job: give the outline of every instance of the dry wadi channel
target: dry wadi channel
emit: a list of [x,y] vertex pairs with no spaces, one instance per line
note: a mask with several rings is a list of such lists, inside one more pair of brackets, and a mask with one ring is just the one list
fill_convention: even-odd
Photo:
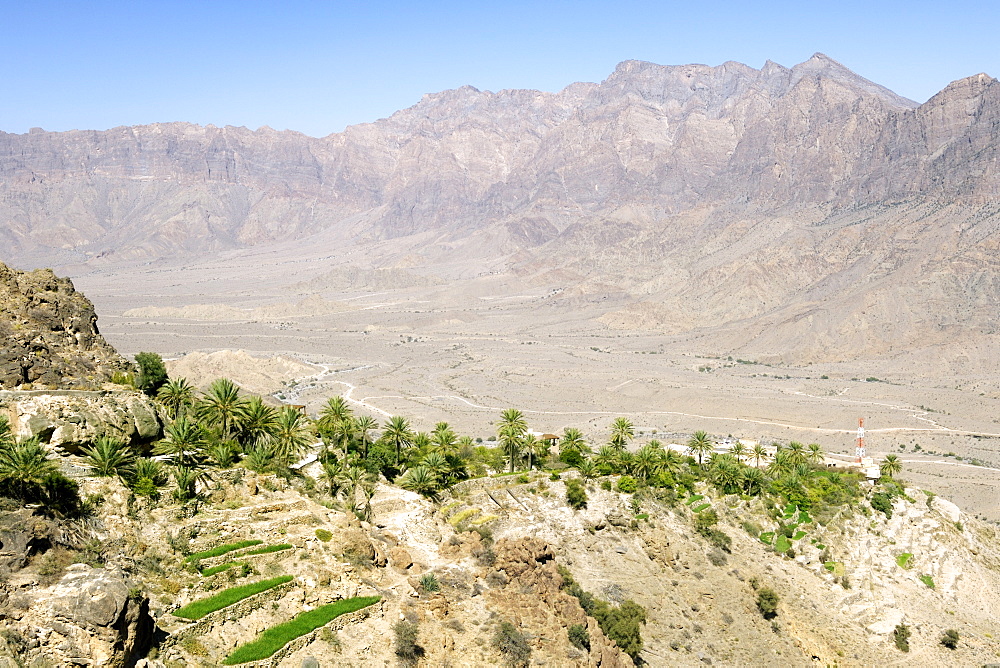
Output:
[[[226,374],[251,390],[307,405],[312,414],[333,394],[345,394],[359,411],[380,419],[396,413],[410,417],[418,429],[427,430],[437,421],[446,420],[462,433],[486,439],[493,433],[492,421],[504,407],[523,409],[533,430],[559,433],[565,426],[579,426],[592,441],[603,441],[612,418],[624,414],[638,427],[637,445],[653,437],[681,443],[693,430],[760,440],[816,442],[832,453],[852,453],[858,417],[865,417],[870,454],[900,454],[910,482],[951,498],[970,513],[999,522],[1000,428],[997,395],[971,383],[953,384],[912,371],[847,365],[793,366],[694,354],[660,336],[607,331],[584,318],[558,324],[514,303],[469,317],[466,309],[454,312],[413,301],[378,308],[359,307],[340,313],[265,321],[197,318],[127,316],[121,307],[101,317],[102,333],[126,356],[147,349],[173,359],[172,371],[202,384]],[[224,353],[183,359],[190,352],[237,351],[247,354]]]

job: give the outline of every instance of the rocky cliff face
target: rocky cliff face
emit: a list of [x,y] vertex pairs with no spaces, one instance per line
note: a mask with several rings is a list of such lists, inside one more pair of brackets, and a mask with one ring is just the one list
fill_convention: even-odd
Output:
[[98,386],[115,371],[127,371],[131,367],[101,336],[97,327],[97,317],[90,301],[75,290],[70,279],[57,277],[50,269],[25,272],[14,270],[0,263],[0,340],[4,341],[0,353],[0,389],[35,384],[52,387]]

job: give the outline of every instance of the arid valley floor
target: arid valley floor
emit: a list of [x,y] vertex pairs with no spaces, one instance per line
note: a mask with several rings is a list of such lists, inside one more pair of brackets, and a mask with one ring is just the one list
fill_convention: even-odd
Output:
[[865,417],[870,455],[901,454],[909,482],[949,497],[968,512],[1000,521],[997,494],[1000,476],[1000,381],[987,376],[944,377],[935,371],[933,353],[925,353],[926,365],[884,359],[835,364],[789,365],[777,360],[741,360],[698,340],[698,333],[675,336],[607,328],[596,319],[608,310],[602,299],[555,300],[558,288],[518,284],[515,279],[485,277],[463,282],[461,292],[444,285],[414,288],[316,290],[316,284],[296,277],[315,275],[319,260],[311,262],[262,263],[261,274],[281,271],[284,287],[263,294],[229,277],[235,265],[225,261],[176,267],[134,268],[129,275],[96,272],[74,279],[96,305],[103,335],[126,357],[147,349],[175,359],[193,352],[243,351],[256,358],[282,357],[282,361],[266,363],[231,353],[171,363],[172,372],[202,385],[225,374],[255,392],[280,394],[288,402],[306,404],[313,414],[332,394],[345,394],[357,407],[381,420],[394,413],[409,416],[422,431],[445,419],[461,432],[485,439],[493,434],[492,420],[507,406],[524,410],[534,431],[560,433],[565,426],[579,426],[593,443],[604,442],[612,418],[626,415],[638,426],[638,445],[651,438],[683,443],[694,430],[704,429],[714,436],[819,443],[830,453],[852,454],[858,417]]

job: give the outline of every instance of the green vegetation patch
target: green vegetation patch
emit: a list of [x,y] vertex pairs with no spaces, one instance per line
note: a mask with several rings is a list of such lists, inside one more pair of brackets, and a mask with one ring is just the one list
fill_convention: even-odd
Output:
[[796,541],[798,541],[805,537],[806,533],[805,531],[800,530],[795,533],[791,538],[791,540]]
[[649,514],[647,513],[640,513],[635,515],[635,519],[640,520],[645,520],[649,518]]
[[230,561],[213,567],[206,568],[201,571],[201,576],[207,577],[227,570],[241,563],[241,562]]
[[320,528],[321,529],[316,529],[315,534],[318,539],[323,542],[328,542],[332,539],[333,535],[330,531]]
[[913,553],[902,553],[896,557],[897,565],[904,569],[908,569],[912,567]]
[[286,543],[280,544],[267,546],[251,550],[240,554],[239,556],[249,556],[272,553],[285,550],[292,549],[293,545]]
[[480,508],[468,508],[457,513],[448,519],[449,523],[454,527],[456,527],[463,522],[481,513]]
[[824,567],[826,570],[839,577],[844,575],[846,571],[844,564],[841,562],[829,561],[824,563]]
[[766,532],[762,532],[758,537],[760,541],[767,545],[771,545],[773,541],[774,532],[770,531]]
[[286,575],[270,579],[227,589],[208,598],[197,600],[173,612],[174,616],[195,620],[199,619],[212,612],[229,606],[249,597],[293,580],[292,576]]
[[786,552],[791,546],[791,543],[787,537],[783,534],[779,534],[775,542],[775,550],[782,553]]
[[692,508],[693,513],[699,513],[710,507],[712,505],[709,503],[704,503],[699,505]]
[[264,542],[261,540],[248,540],[235,543],[224,544],[208,550],[192,554],[185,558],[187,562],[220,556],[230,552],[261,544]]
[[812,519],[810,515],[805,511],[800,511],[798,517],[798,524],[807,524],[812,523]]
[[692,504],[703,499],[704,497],[703,495],[693,494],[685,502],[685,504],[690,506]]
[[379,601],[382,597],[372,596],[347,599],[323,606],[310,611],[301,613],[291,620],[265,630],[253,641],[237,648],[222,662],[225,666],[261,660],[270,657],[289,642],[325,625],[337,617],[369,606]]
[[924,583],[928,588],[935,589],[935,583],[930,575],[926,574],[919,576],[920,581]]

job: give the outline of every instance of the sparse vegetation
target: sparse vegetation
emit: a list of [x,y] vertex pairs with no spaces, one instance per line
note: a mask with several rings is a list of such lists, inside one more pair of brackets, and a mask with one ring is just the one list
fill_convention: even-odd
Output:
[[565,590],[578,599],[585,612],[596,619],[603,633],[615,642],[621,650],[636,660],[643,647],[641,628],[646,622],[646,609],[630,599],[623,600],[616,606],[598,598],[582,589],[573,579],[569,571],[563,567],[559,567],[560,574],[563,578]]
[[940,640],[940,644],[951,650],[955,650],[957,647],[960,639],[960,635],[958,631],[954,629],[948,629],[942,636]]
[[418,644],[419,630],[419,624],[405,620],[399,620],[393,625],[394,641],[394,652],[403,664],[407,666],[415,666],[424,653],[423,648]]
[[499,625],[491,640],[491,644],[500,654],[505,665],[519,667],[527,665],[531,654],[531,648],[524,634],[509,621],[502,621]]
[[569,505],[576,510],[586,508],[588,500],[586,491],[582,482],[578,479],[573,478],[566,481],[566,498]]
[[896,626],[893,633],[893,640],[896,648],[903,652],[909,652],[910,647],[908,641],[911,635],[911,632],[908,625],[901,623]]
[[768,587],[763,587],[757,590],[757,597],[756,602],[758,609],[765,619],[773,619],[777,614],[777,607],[780,599],[777,593],[772,589]]

